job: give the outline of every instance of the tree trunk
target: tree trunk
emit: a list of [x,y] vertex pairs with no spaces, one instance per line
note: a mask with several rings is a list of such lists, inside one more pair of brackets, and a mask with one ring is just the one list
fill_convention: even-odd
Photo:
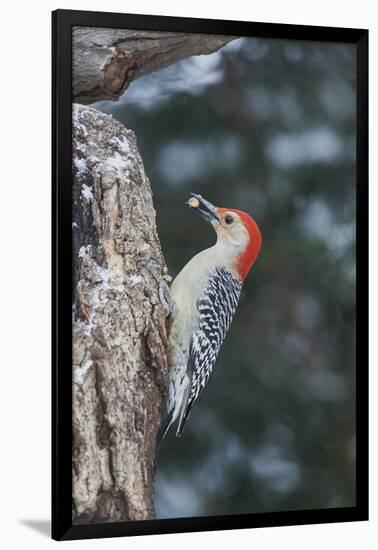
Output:
[[160,420],[159,410],[167,375],[167,340],[164,305],[159,296],[159,285],[147,269],[138,263],[138,256],[154,259],[164,275],[166,269],[157,234],[151,190],[136,143],[135,135],[114,119],[88,107],[76,105],[73,111],[73,249],[74,282],[73,345],[73,516],[75,522],[138,520],[154,517],[153,495],[156,436]]
[[117,100],[132,81],[139,77],[172,64],[188,56],[212,53],[236,38],[231,36],[204,35],[188,33],[147,31],[118,29],[79,27],[73,27],[73,94],[74,100],[80,103],[89,103],[103,99],[112,100]]

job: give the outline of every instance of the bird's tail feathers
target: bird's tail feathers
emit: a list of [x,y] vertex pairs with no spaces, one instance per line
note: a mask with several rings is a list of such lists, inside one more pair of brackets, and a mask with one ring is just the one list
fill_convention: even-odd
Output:
[[170,411],[170,412],[163,417],[162,417],[159,429],[157,435],[157,453],[159,452],[161,445],[166,434],[172,422],[173,416],[173,410]]
[[180,437],[182,434],[191,409],[192,401],[189,401],[190,388],[190,384],[185,391],[185,393],[182,406],[178,424],[176,433],[176,437]]

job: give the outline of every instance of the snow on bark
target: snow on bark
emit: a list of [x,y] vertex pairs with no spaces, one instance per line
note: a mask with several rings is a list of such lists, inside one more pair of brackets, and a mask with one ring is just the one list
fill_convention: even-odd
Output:
[[139,77],[165,67],[191,55],[208,54],[214,52],[235,38],[231,36],[205,35],[189,33],[149,31],[87,27],[73,27],[73,92],[74,100],[80,103],[90,103],[102,99],[117,100],[132,81]]
[[74,286],[73,321],[73,518],[75,523],[101,521],[140,520],[154,517],[153,493],[157,429],[160,421],[160,407],[167,376],[167,339],[164,309],[159,297],[159,286],[148,270],[138,264],[138,256],[155,259],[163,273],[167,273],[157,233],[151,190],[137,146],[134,134],[117,121],[89,107],[73,105],[73,254]]

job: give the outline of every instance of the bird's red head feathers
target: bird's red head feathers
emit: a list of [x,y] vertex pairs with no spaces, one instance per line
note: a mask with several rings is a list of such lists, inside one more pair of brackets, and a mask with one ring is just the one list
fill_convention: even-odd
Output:
[[231,211],[237,214],[241,220],[248,233],[249,241],[241,254],[237,258],[235,268],[241,279],[244,280],[255,261],[261,248],[262,242],[262,236],[258,226],[254,219],[248,214],[239,210],[230,208],[232,209],[217,209],[220,210]]

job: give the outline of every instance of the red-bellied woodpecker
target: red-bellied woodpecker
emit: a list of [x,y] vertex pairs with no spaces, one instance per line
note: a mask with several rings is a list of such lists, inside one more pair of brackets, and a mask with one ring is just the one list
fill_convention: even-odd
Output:
[[170,375],[166,409],[166,417],[160,429],[160,437],[164,437],[171,424],[178,418],[177,436],[181,435],[191,407],[205,386],[212,371],[222,344],[235,312],[238,302],[243,282],[259,253],[262,241],[261,233],[255,221],[245,212],[229,208],[217,208],[199,195],[193,193],[187,204],[196,209],[199,214],[212,225],[217,234],[217,243],[193,257],[177,276],[171,286],[171,294],[175,307],[170,332]]

